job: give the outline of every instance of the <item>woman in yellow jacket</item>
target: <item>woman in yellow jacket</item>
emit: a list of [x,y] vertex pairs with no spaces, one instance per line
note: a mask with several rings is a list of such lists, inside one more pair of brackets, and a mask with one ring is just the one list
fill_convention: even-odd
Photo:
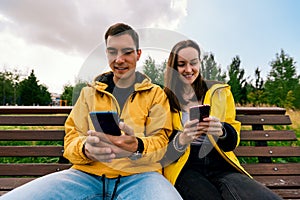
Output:
[[[233,97],[229,85],[204,81],[200,73],[200,49],[197,43],[191,40],[186,40],[178,43],[174,46],[169,56],[167,68],[165,76],[165,91],[169,99],[172,116],[173,126],[173,133],[171,137],[167,152],[163,160],[165,177],[174,185],[184,199],[215,199],[281,199],[277,195],[267,188],[253,179],[251,177],[240,164],[233,151],[238,146],[240,139],[240,122],[235,120],[235,106]],[[189,119],[189,108],[200,104],[205,104],[210,105],[210,112],[209,116],[200,121],[198,119],[192,120]]]

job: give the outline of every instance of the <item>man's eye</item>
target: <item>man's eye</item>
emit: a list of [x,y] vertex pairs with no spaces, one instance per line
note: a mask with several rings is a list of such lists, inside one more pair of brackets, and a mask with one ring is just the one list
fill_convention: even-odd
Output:
[[135,51],[133,50],[129,50],[131,51],[126,51],[122,53],[125,55],[129,55]]
[[117,51],[108,51],[108,54],[111,55],[117,55]]

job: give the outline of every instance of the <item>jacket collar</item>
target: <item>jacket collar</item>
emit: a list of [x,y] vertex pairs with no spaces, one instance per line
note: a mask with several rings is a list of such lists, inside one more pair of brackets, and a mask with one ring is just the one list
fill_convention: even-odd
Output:
[[[104,90],[108,91],[112,91],[115,86],[114,82],[113,81],[113,77],[114,75],[112,71],[111,71],[100,75],[95,78],[93,83],[91,85],[99,91],[103,91]],[[135,72],[136,74],[136,79],[134,85],[134,90],[137,91],[141,91],[151,89],[153,86],[151,82],[150,78],[143,74],[139,72]]]

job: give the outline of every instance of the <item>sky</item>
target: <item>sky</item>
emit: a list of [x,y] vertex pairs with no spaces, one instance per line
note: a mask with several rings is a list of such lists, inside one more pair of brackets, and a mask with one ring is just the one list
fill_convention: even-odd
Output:
[[264,79],[271,70],[270,62],[276,59],[282,48],[296,63],[297,74],[300,74],[300,1],[296,0],[205,0],[161,0],[157,1],[139,0],[75,0],[71,1],[51,0],[0,0],[0,70],[18,70],[26,78],[33,69],[40,84],[47,86],[50,92],[61,93],[65,84],[74,84],[76,80],[89,80],[108,69],[105,57],[104,33],[110,25],[119,22],[127,23],[138,31],[140,38],[143,58],[138,62],[141,67],[144,59],[150,56],[158,63],[166,59],[172,46],[180,40],[189,38],[198,42],[204,52],[214,54],[216,61],[223,71],[227,70],[233,58],[238,55],[241,60],[241,68],[245,70],[247,76],[254,77],[254,69],[259,68]]

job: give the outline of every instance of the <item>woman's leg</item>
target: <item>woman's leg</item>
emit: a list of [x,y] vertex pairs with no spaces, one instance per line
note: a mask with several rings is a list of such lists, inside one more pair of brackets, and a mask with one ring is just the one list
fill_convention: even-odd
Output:
[[194,170],[190,169],[185,169],[187,170],[182,171],[176,182],[175,186],[178,191],[185,200],[215,200],[222,199],[216,187],[206,178],[200,173]]
[[236,172],[228,172],[216,177],[213,181],[217,188],[218,187],[223,198],[228,200],[232,199],[236,200],[238,199],[245,200],[249,199],[250,200],[256,199],[257,200],[261,199],[264,200],[273,200],[282,199],[276,194],[260,183],[254,180],[243,174]]

